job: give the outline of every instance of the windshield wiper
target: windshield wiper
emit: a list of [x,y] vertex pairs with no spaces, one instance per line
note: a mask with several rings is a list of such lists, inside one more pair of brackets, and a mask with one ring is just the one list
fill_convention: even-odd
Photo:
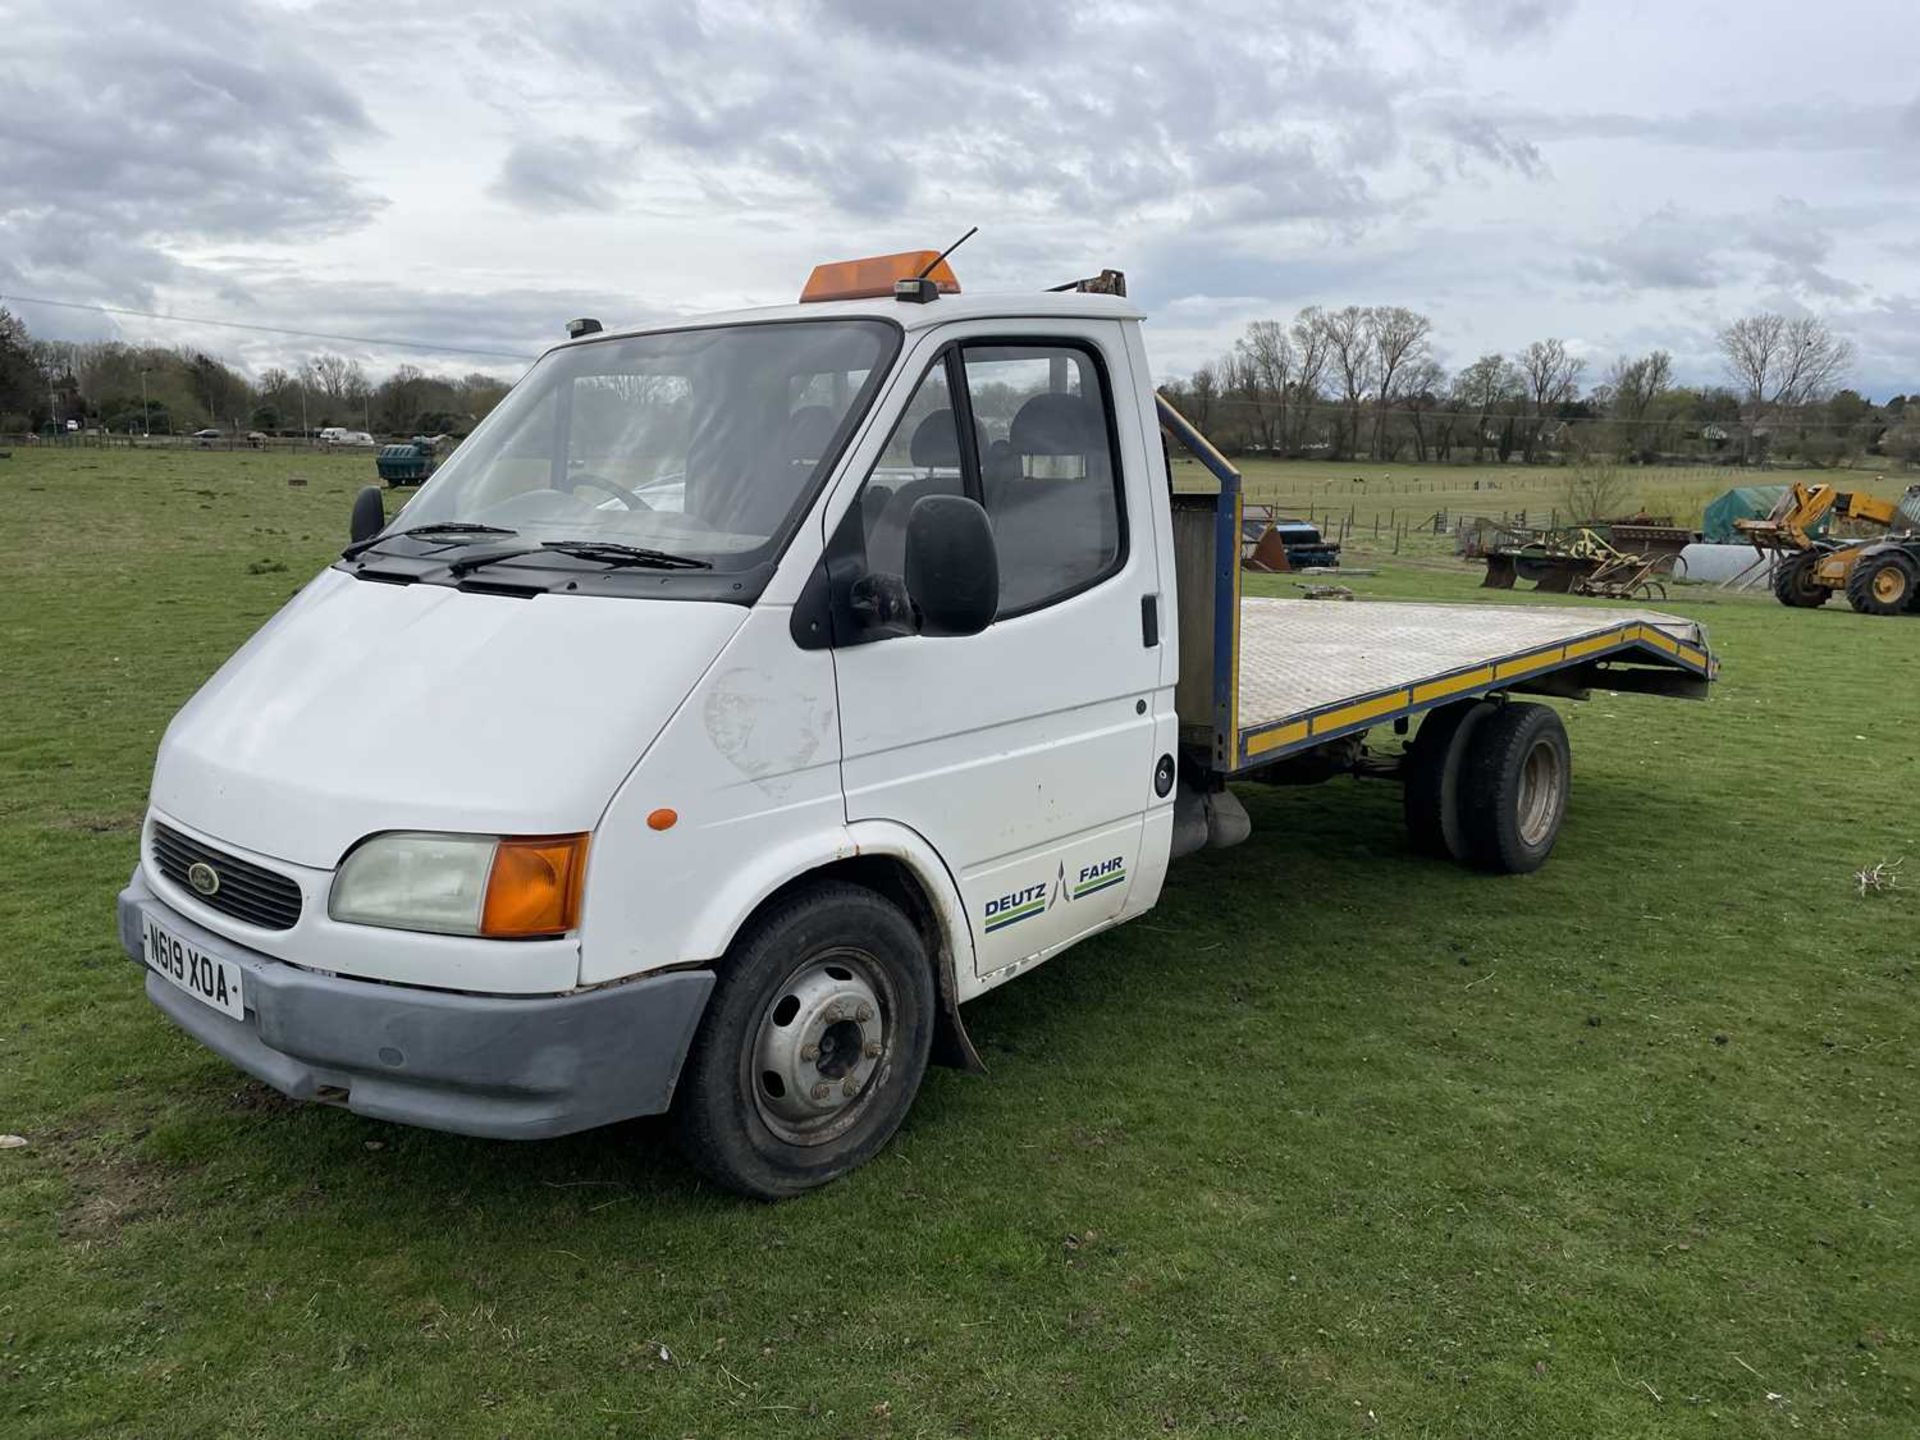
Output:
[[611,541],[546,541],[542,548],[584,559],[599,560],[610,565],[671,569],[712,569],[711,562],[693,557]]
[[390,533],[385,532],[347,547],[341,553],[343,558],[351,558],[378,544],[401,537],[432,538],[438,536],[490,535],[513,535],[518,533],[511,529],[478,522],[455,521],[429,523]]
[[692,557],[610,541],[565,540],[544,542],[540,546],[505,550],[492,550],[455,560],[448,567],[452,575],[463,575],[496,562],[555,552],[586,560],[599,561],[613,567],[701,570],[713,568],[710,562]]

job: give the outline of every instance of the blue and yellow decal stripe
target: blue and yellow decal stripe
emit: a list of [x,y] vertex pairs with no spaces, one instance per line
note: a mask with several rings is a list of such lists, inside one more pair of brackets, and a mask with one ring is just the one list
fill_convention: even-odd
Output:
[[1017,908],[999,912],[985,922],[984,931],[990,934],[1042,913],[1047,909],[1046,897],[1042,897]]
[[1125,882],[1127,877],[1124,869],[1080,883],[1073,890],[1072,895],[1075,900]]

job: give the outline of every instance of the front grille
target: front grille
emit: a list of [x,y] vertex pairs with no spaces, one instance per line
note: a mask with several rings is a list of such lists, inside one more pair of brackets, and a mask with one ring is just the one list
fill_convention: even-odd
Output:
[[[249,924],[272,930],[290,930],[299,919],[303,902],[299,886],[292,879],[209,846],[156,821],[152,833],[153,856],[162,874],[200,903]],[[213,868],[220,884],[213,895],[202,894],[188,879],[189,868],[200,862]]]

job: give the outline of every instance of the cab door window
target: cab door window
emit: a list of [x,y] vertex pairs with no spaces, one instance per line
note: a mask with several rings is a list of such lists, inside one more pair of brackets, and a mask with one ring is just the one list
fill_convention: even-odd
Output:
[[1002,619],[1036,609],[1085,590],[1118,569],[1124,555],[1124,524],[1109,397],[1101,367],[1090,349],[1064,343],[968,345],[962,351],[968,400],[976,428],[983,503],[995,532],[1000,570]]
[[865,532],[867,569],[875,574],[903,575],[907,521],[915,502],[927,495],[965,495],[959,428],[945,364],[937,362],[920,383],[863,488],[857,511]]

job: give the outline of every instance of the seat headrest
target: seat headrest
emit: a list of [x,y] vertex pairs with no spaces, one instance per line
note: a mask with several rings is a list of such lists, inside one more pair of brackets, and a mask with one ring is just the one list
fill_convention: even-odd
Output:
[[836,422],[833,410],[826,405],[810,405],[793,412],[787,419],[785,427],[785,446],[787,458],[792,461],[812,463],[822,458],[830,446]]
[[958,468],[960,464],[957,424],[954,410],[940,409],[925,416],[915,428],[909,446],[911,463],[918,468]]
[[1009,436],[1014,451],[1022,456],[1087,456],[1106,450],[1102,421],[1098,409],[1084,397],[1062,393],[1041,393],[1033,396],[1022,405],[1012,421]]

